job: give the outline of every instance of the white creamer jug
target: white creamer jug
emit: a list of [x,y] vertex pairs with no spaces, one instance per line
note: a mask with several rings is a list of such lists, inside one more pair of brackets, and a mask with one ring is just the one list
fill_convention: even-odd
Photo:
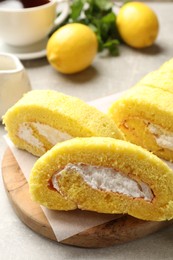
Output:
[[21,62],[20,61],[16,56],[9,54],[4,53],[0,53],[0,120],[2,120],[2,117],[10,107],[14,105],[22,96],[22,95],[30,90],[31,90],[31,85],[25,69]]

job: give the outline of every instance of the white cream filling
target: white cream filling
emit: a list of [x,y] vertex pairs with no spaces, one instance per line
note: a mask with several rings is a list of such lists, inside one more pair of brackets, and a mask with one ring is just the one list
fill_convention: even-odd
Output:
[[24,140],[28,143],[44,151],[45,151],[45,150],[42,143],[35,137],[34,137],[32,128],[30,126],[28,123],[23,123],[21,124],[20,125],[18,131],[18,137]]
[[54,145],[59,142],[65,141],[66,140],[74,138],[70,135],[66,133],[64,133],[54,128],[49,126],[49,125],[42,124],[38,122],[36,123],[31,123],[31,125],[33,125],[42,136],[46,137],[47,140],[53,145]]
[[[94,189],[104,190],[105,191],[123,194],[134,198],[142,198],[151,202],[153,198],[153,194],[151,190],[148,185],[141,181],[137,182],[121,173],[116,171],[112,168],[99,167],[95,166],[87,165],[80,163],[78,164],[69,164],[63,169],[67,171],[70,170],[74,170],[80,174],[86,183]],[[58,173],[53,175],[52,180],[53,187],[58,191],[59,191],[59,189],[56,176],[61,176],[61,172],[64,172],[62,171],[58,172]]]
[[20,138],[24,140],[28,143],[40,149],[45,150],[43,146],[43,144],[38,138],[34,137],[34,135],[32,127],[33,127],[37,130],[40,135],[44,136],[47,140],[49,142],[53,145],[54,145],[59,142],[60,142],[73,138],[73,137],[66,133],[64,133],[48,125],[39,123],[38,121],[37,123],[31,122],[25,122],[21,124],[20,124],[18,132],[19,139]]
[[154,124],[148,123],[148,130],[154,135],[157,145],[161,147],[161,148],[165,148],[173,151],[173,133],[172,133],[168,131],[166,131],[162,128]]

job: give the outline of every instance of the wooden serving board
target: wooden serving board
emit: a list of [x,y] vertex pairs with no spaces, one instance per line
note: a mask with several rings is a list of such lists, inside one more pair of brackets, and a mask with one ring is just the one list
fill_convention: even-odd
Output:
[[[39,234],[52,240],[57,241],[53,231],[44,214],[41,208],[37,203],[33,202],[30,198],[28,184],[21,170],[10,149],[8,148],[4,155],[2,165],[2,172],[4,184],[9,199],[16,213],[22,222],[23,222],[34,231]],[[173,221],[158,222],[146,221],[140,220],[127,215],[120,216],[116,219],[101,225],[91,228],[71,237],[60,242],[64,244],[77,246],[84,247],[94,248],[105,247],[130,241],[140,238],[157,231],[173,223]]]

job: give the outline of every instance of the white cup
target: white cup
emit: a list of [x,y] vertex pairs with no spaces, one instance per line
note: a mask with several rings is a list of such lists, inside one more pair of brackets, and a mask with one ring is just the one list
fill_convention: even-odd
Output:
[[59,16],[57,18],[57,4],[61,1],[55,0],[50,0],[49,3],[34,7],[28,8],[10,8],[0,7],[0,39],[7,44],[20,47],[22,46],[31,45],[36,43],[46,38],[46,37],[53,28],[56,25],[60,24],[67,16],[69,12],[69,8],[68,1],[65,3],[64,8]]
[[10,107],[14,105],[22,96],[25,93],[31,90],[31,85],[25,69],[22,64],[16,56],[10,54],[0,53],[0,122],[2,117]]

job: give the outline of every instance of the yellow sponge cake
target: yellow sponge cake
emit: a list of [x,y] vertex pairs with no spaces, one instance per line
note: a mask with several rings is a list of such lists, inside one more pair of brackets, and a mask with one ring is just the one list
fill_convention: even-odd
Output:
[[160,157],[173,162],[173,59],[166,63],[157,71],[150,73],[132,88],[127,91],[121,98],[113,103],[110,107],[108,113],[113,118],[120,130],[124,133],[126,140],[143,147]]
[[141,146],[152,152],[162,158],[168,160],[173,161],[173,105],[172,107],[173,94],[163,91],[159,89],[147,87],[140,87],[138,88],[133,88],[126,92],[124,96],[118,100],[110,107],[109,112],[111,114],[118,126],[123,132],[125,136],[126,140]]
[[163,161],[151,153],[140,147],[122,140],[117,140],[113,138],[94,137],[88,138],[75,138],[58,144],[38,159],[33,168],[30,176],[29,185],[30,193],[33,200],[51,209],[58,210],[71,210],[77,208],[84,210],[95,211],[102,213],[119,214],[128,214],[140,219],[160,221],[173,218],[173,172]]
[[169,71],[173,73],[173,58],[165,62],[161,65],[160,70],[165,71]]
[[24,95],[22,99],[17,102],[13,107],[8,110],[3,119],[8,135],[15,145],[19,148],[26,150],[35,155],[40,156],[43,154],[58,142],[59,142],[76,137],[107,136],[123,139],[123,136],[116,126],[113,120],[108,116],[99,111],[95,107],[90,106],[80,99],[70,96],[68,96],[58,92],[49,90],[33,90]]
[[142,78],[136,86],[148,86],[161,89],[167,91],[171,93],[173,93],[173,59],[172,59],[169,61],[164,63],[159,69],[148,74],[143,78]]

